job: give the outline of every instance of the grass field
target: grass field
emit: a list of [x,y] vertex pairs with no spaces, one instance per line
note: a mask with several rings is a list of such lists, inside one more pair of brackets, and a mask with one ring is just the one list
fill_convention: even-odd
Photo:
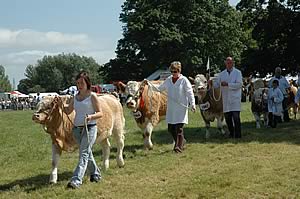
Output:
[[[89,182],[88,177],[85,178],[84,183],[78,190],[72,190],[66,189],[66,185],[72,175],[73,170],[77,164],[78,152],[63,154],[59,164],[59,179],[57,184],[49,186],[48,181],[51,168],[51,139],[42,129],[40,125],[34,124],[31,120],[32,111],[0,111],[0,198],[87,198],[189,198],[300,198],[300,120],[294,120],[289,123],[279,124],[278,129],[256,129],[249,103],[243,103],[241,116],[243,138],[239,140],[228,139],[218,134],[216,128],[212,128],[212,135],[209,140],[205,140],[205,133],[204,124],[198,111],[196,114],[190,113],[190,124],[185,126],[185,136],[188,142],[187,147],[183,154],[176,154],[172,152],[172,142],[171,137],[166,130],[166,123],[162,122],[155,130],[153,134],[154,149],[146,152],[143,148],[142,136],[129,112],[125,110],[126,119],[125,162],[125,168],[117,168],[115,160],[116,149],[112,140],[111,167],[108,171],[102,173],[104,180],[97,184]],[[101,153],[99,145],[95,145],[94,152],[98,165],[101,165]]]

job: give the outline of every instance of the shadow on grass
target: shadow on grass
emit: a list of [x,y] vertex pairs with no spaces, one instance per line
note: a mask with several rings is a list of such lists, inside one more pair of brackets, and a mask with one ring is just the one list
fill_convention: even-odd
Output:
[[[143,143],[142,142],[144,141],[141,141],[141,144],[126,145],[126,143],[125,143],[123,156],[125,159],[130,157],[126,157],[126,153],[134,154],[139,150],[144,149]],[[116,147],[112,147],[110,150],[111,154],[110,152],[110,157],[108,158],[112,159],[115,159],[116,157],[117,148]],[[101,156],[102,158],[102,151],[101,149],[99,150],[94,150],[93,153],[94,157]]]
[[[188,143],[219,143],[219,144],[235,142],[251,142],[255,141],[261,143],[281,143],[285,142],[287,143],[299,145],[300,143],[300,120],[293,120],[287,123],[282,123],[278,124],[277,128],[267,128],[263,127],[260,129],[255,129],[255,122],[246,122],[242,123],[242,139],[229,139],[227,135],[221,135],[216,127],[210,128],[210,135],[211,135],[209,139],[205,139],[205,131],[206,131],[204,127],[194,128],[184,127],[184,131],[185,137]],[[165,130],[161,131],[154,131],[152,135],[152,140],[154,144],[167,144],[172,143],[172,138],[170,134]]]
[[[29,193],[29,192],[44,188],[44,187],[49,186],[49,174],[41,174],[39,175],[27,178],[21,179],[16,180],[10,183],[0,185],[0,193],[6,191],[12,191],[20,189],[22,189],[26,192]],[[62,181],[70,179],[72,175],[72,172],[62,172],[64,173],[59,173],[59,181]]]
[[[263,127],[260,129],[255,128],[256,125],[254,121],[252,122],[242,122],[242,139],[232,139],[228,138],[228,135],[221,135],[216,127],[210,127],[210,138],[208,139],[205,138],[205,127],[184,127],[184,132],[187,143],[203,143],[201,144],[210,143],[220,144],[233,143],[247,143],[251,142],[268,143],[286,143],[300,145],[300,120],[293,120],[288,123],[282,123],[278,124],[277,128],[267,128]],[[171,135],[167,132],[167,128],[164,130],[158,130],[154,129],[152,136],[152,141],[155,148],[155,145],[169,144],[173,143]],[[134,144],[130,145],[125,143],[124,152],[124,158],[130,158],[131,154],[134,155],[137,151],[145,149],[144,148],[142,136],[142,132],[133,132],[137,136],[141,135],[140,144]],[[115,159],[117,150],[116,147],[112,147],[111,150],[110,159]],[[94,151],[95,156],[99,155],[102,156],[101,150]],[[125,157],[128,153],[129,157]]]

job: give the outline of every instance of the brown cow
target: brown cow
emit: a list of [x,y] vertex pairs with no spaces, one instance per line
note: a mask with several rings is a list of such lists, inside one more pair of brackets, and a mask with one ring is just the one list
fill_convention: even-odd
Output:
[[[151,86],[150,87],[146,81],[139,82],[135,81],[129,81],[126,85],[120,82],[118,84],[119,90],[124,92],[127,97],[126,102],[126,106],[131,110],[137,124],[140,129],[142,130],[144,139],[144,145],[146,149],[152,149],[153,145],[151,139],[152,132],[154,127],[161,121],[165,119],[167,106],[167,98],[166,93],[155,92]],[[157,86],[163,82],[160,81],[152,81],[150,82]]]
[[292,84],[290,84],[291,86],[289,90],[288,91],[288,99],[287,103],[288,109],[290,113],[293,112],[294,114],[294,119],[296,119],[296,116],[298,111],[298,107],[296,103],[295,102],[295,97],[297,94],[298,88],[296,87]]
[[224,127],[225,123],[224,122],[224,116],[223,111],[222,96],[220,90],[220,88],[214,88],[208,89],[207,80],[205,76],[201,74],[197,74],[194,78],[189,77],[189,78],[193,83],[194,81],[194,90],[195,96],[197,96],[201,115],[205,123],[206,129],[206,138],[209,138],[210,136],[209,130],[210,126],[210,122],[213,122],[216,118],[217,122],[217,126],[219,130],[223,135],[226,133]]
[[[54,100],[54,97],[49,96],[45,97],[38,103],[37,110],[32,117],[33,121],[42,124],[46,132],[51,135],[52,143],[52,171],[50,177],[50,183],[57,183],[57,168],[60,155],[64,151],[70,152],[78,147],[72,133],[74,117],[74,111],[68,115],[62,111],[63,106],[68,103],[70,96],[59,97],[58,100]],[[99,98],[103,112],[103,117],[97,120],[98,133],[96,142],[101,143],[103,155],[103,165],[104,169],[109,169],[109,161],[110,145],[109,138],[112,134],[117,144],[117,155],[116,159],[119,167],[124,166],[123,154],[124,142],[124,132],[125,120],[123,114],[123,109],[119,101],[112,95],[107,94],[99,96]]]

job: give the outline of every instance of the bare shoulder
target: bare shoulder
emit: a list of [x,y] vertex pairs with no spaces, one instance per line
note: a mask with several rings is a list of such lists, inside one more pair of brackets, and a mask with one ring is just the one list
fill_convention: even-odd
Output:
[[91,92],[91,96],[92,100],[97,100],[98,98],[97,94],[95,92]]

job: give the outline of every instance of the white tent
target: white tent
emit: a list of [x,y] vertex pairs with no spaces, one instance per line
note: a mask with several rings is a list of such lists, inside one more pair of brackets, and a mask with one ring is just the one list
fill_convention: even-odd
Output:
[[24,94],[20,94],[19,96],[18,94],[18,98],[29,98],[29,95]]

